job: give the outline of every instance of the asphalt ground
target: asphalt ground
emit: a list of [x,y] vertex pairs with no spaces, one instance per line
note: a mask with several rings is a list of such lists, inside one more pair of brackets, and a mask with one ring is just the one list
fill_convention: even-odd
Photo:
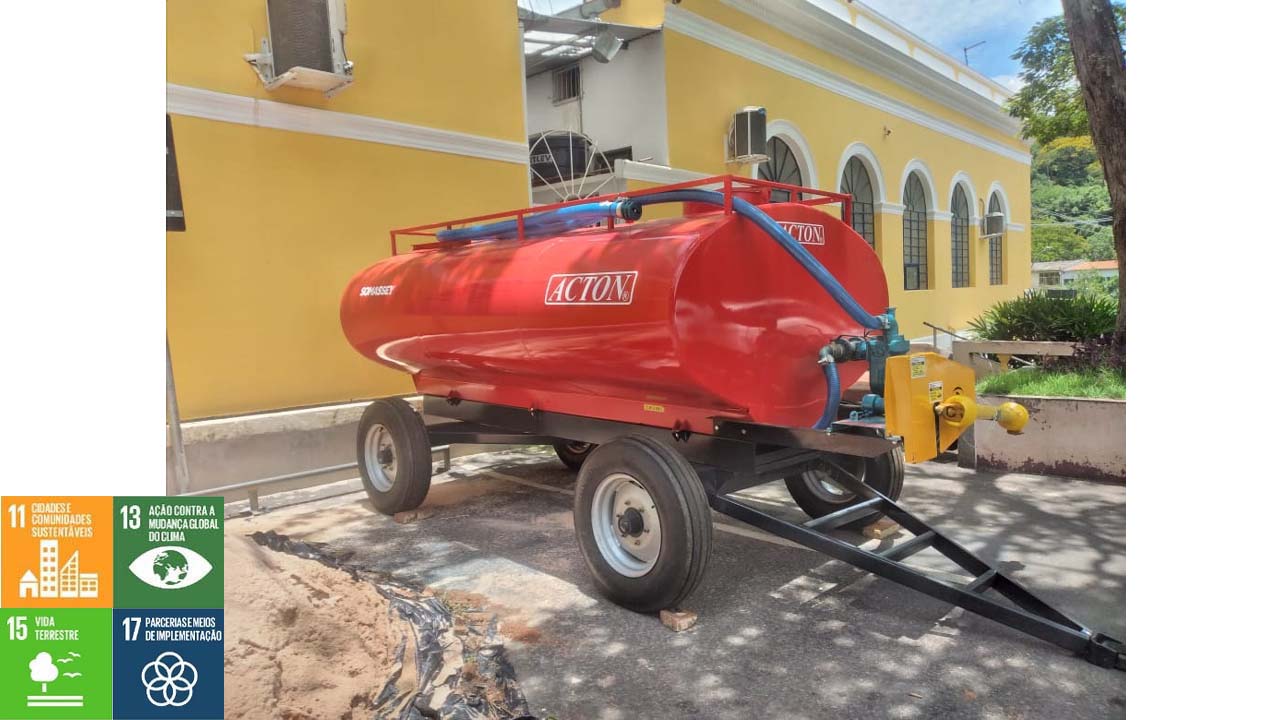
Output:
[[[376,512],[359,493],[324,496],[359,488],[357,481],[267,498],[271,512],[227,523],[228,534],[272,529],[296,538],[327,543],[357,564],[392,574],[403,583],[464,592],[501,618],[510,660],[533,712],[558,718],[1099,718],[1125,715],[1125,673],[1093,666],[1058,648],[714,513],[716,525],[711,563],[702,585],[684,605],[700,615],[693,629],[676,634],[652,616],[629,612],[600,598],[581,559],[572,527],[572,475],[546,449],[534,448],[466,457],[435,478],[422,518],[401,525]],[[1125,487],[1042,476],[974,472],[941,462],[909,467],[901,503],[1083,624],[1121,638],[1125,637]],[[763,509],[803,521],[780,481],[739,494]],[[935,570],[954,569],[946,560],[927,550],[908,562]],[[889,541],[850,535],[870,549]]]

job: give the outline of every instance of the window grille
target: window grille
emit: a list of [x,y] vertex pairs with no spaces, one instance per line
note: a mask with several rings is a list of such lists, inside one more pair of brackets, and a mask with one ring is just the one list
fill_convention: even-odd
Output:
[[906,290],[928,289],[927,207],[923,185],[917,174],[913,172],[908,179],[904,195],[903,230],[904,284]]
[[871,247],[875,248],[874,210],[875,196],[869,173],[863,162],[857,158],[850,158],[842,173],[840,187],[840,192],[853,195],[852,212],[852,228],[861,235]]
[[[758,175],[760,179],[792,185],[804,185],[803,178],[798,161],[790,148],[781,138],[773,137],[766,142],[766,153],[768,160],[759,165]],[[783,190],[775,189],[770,192],[770,202],[788,202],[791,198],[790,193]]]
[[958,185],[954,189],[951,204],[951,214],[952,287],[970,287],[970,224],[968,199],[962,187]]
[[572,65],[553,71],[552,79],[553,91],[553,104],[577,99],[581,96],[580,65]]
[[[990,263],[989,284],[994,285],[1000,285],[1004,284],[1003,271],[1003,234],[991,236],[988,240],[989,244],[989,259]],[[988,213],[1003,213],[1004,211],[998,195],[992,193],[988,205]]]

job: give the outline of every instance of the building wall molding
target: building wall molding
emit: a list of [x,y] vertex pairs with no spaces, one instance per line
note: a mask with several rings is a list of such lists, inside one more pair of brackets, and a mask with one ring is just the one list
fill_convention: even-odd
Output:
[[905,206],[899,203],[885,202],[875,203],[874,208],[875,212],[890,215],[903,215],[905,208]]
[[[726,5],[778,29],[821,50],[888,79],[933,101],[944,105],[998,131],[1013,135],[1021,132],[1021,122],[1004,112],[1001,103],[1010,91],[987,78],[969,77],[976,74],[966,69],[954,68],[964,82],[946,75],[905,51],[848,22],[833,22],[831,15],[805,0],[720,0]],[[683,19],[679,15],[692,13],[673,7],[667,7],[668,26],[674,15],[677,24]],[[859,7],[862,16],[867,8]]]
[[927,213],[928,220],[933,221],[938,221],[950,223],[953,218],[951,211],[932,210]]
[[895,99],[859,85],[837,74],[790,55],[781,52],[755,39],[675,6],[668,6],[666,12],[666,28],[752,61],[836,94],[909,121],[934,131],[1024,164],[1030,165],[1030,154],[1001,143],[929,114]]
[[1021,223],[1012,223],[1006,222],[1006,230],[1013,232],[1023,232],[1026,230],[1026,226]]
[[526,143],[481,136],[378,118],[213,91],[169,83],[167,87],[166,112],[210,120],[391,145],[505,162],[528,166],[528,148]]
[[854,158],[861,160],[868,171],[871,178],[876,196],[873,200],[877,205],[882,203],[887,198],[884,174],[879,163],[871,149],[865,143],[855,142],[848,145],[842,153],[836,169],[835,184],[831,186],[839,190],[845,168],[849,161]]

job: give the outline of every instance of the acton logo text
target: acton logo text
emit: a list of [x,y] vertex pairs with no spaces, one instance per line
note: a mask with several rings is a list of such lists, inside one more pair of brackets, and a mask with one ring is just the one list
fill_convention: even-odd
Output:
[[823,226],[818,224],[789,222],[781,222],[778,223],[801,244],[816,245],[825,245],[825,230]]
[[611,272],[565,274],[554,274],[549,277],[544,299],[545,305],[631,305],[638,277],[638,271],[615,271]]

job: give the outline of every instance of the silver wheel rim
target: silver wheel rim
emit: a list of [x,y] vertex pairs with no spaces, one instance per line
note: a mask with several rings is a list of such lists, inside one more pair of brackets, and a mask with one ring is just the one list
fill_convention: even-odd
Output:
[[[832,471],[825,469],[805,471],[802,475],[806,488],[817,497],[829,503],[844,503],[857,496],[834,481]],[[860,460],[856,466],[851,468],[845,468],[853,477],[865,482],[865,462]]]
[[[655,567],[661,548],[662,530],[655,503],[646,489],[631,475],[619,472],[607,476],[597,488],[592,500],[591,513],[592,530],[596,545],[604,559],[614,571],[626,577],[634,578],[644,576]],[[642,526],[634,524],[638,518]]]
[[388,492],[395,482],[397,467],[396,449],[390,431],[380,423],[370,427],[365,437],[364,448],[364,463],[370,482],[377,491]]

